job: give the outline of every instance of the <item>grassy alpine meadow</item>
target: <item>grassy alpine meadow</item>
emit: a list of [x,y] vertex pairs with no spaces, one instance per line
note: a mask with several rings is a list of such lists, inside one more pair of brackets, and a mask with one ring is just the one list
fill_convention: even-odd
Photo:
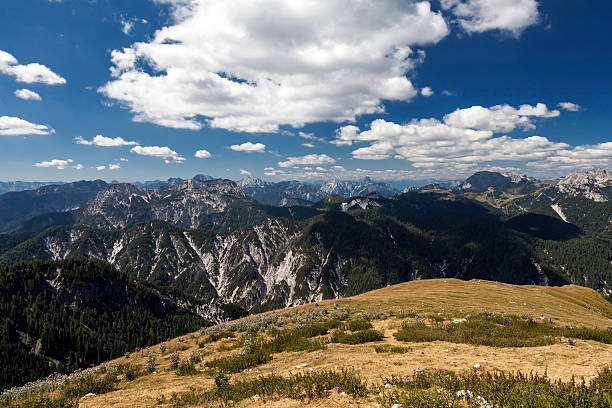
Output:
[[433,326],[421,321],[413,322],[404,322],[395,335],[398,340],[409,342],[420,342],[443,341],[455,343],[482,345],[493,347],[532,347],[550,345],[565,337],[587,340],[593,340],[608,344],[612,344],[612,327],[607,329],[599,329],[582,327],[578,328],[559,326],[549,321],[538,322],[530,316],[525,317],[507,316],[488,313],[483,313],[460,320],[456,323],[435,322]]
[[[595,292],[573,292],[573,288],[538,288],[495,284],[487,282],[451,282],[446,291],[442,282],[404,284],[347,299],[320,302],[225,322],[140,350],[136,350],[104,365],[68,376],[61,376],[4,392],[0,398],[0,407],[224,407],[233,406],[302,407],[392,406],[399,404],[404,407],[496,407],[515,406],[538,407],[610,407],[612,346],[609,327],[612,304]],[[506,296],[506,304],[521,305],[506,313],[496,303],[500,296],[496,289]],[[472,303],[455,303],[470,289],[474,293]],[[564,319],[567,308],[575,309],[573,320]],[[435,292],[436,299],[417,298]],[[479,300],[486,294],[490,302]]]

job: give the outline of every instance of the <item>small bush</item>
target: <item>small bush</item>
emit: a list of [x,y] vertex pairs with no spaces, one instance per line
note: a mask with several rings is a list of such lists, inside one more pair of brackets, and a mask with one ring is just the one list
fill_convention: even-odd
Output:
[[339,343],[348,344],[352,345],[365,343],[369,342],[380,341],[384,338],[383,334],[379,331],[371,329],[362,330],[352,333],[347,334],[343,332],[339,331],[335,332],[331,340],[334,343]]
[[178,368],[179,362],[179,353],[176,351],[169,356],[170,368],[171,370],[175,370]]
[[209,342],[215,342],[219,340],[231,338],[235,338],[236,334],[232,331],[224,331],[226,332],[222,332],[214,333],[209,335]]
[[373,327],[371,323],[367,320],[363,319],[358,319],[360,320],[352,320],[348,322],[346,326],[347,330],[351,331],[355,331],[371,329]]
[[422,322],[405,322],[395,336],[400,341],[418,342],[445,341],[456,343],[473,344],[495,347],[530,347],[550,345],[556,342],[556,337],[571,337],[602,342],[612,344],[612,330],[558,327],[548,322],[542,323],[526,318],[520,318],[516,316],[506,316],[483,313],[478,315],[468,317],[465,322],[454,324],[437,324],[433,326],[428,326]]
[[256,350],[252,353],[248,354],[241,354],[224,358],[220,358],[206,362],[204,366],[211,368],[217,368],[226,373],[237,373],[250,368],[263,364],[265,364],[272,360],[270,354],[262,352],[261,350]]
[[284,377],[274,374],[250,380],[240,381],[230,384],[224,380],[221,385],[210,391],[198,394],[193,391],[179,396],[174,396],[172,401],[175,406],[202,405],[214,401],[231,401],[238,402],[251,397],[256,394],[262,397],[270,397],[289,398],[297,400],[312,400],[329,396],[331,391],[335,389],[339,392],[343,392],[356,398],[368,396],[368,387],[354,372],[344,371],[327,371],[293,375],[289,377]]
[[404,354],[412,351],[413,350],[409,347],[394,346],[388,345],[378,345],[374,347],[376,353],[387,353]]
[[202,356],[199,350],[195,350],[190,353],[189,360],[193,365],[200,363],[202,360]]
[[[437,370],[416,371],[411,377],[393,377],[385,381],[406,392],[385,393],[378,401],[386,405],[399,404],[405,406],[433,407],[446,406],[511,407],[609,407],[612,403],[612,385],[606,380],[605,368],[589,387],[585,383],[553,381],[543,376],[494,372],[475,372],[459,373]],[[598,382],[600,378],[605,378],[602,382]]]
[[198,373],[197,369],[195,367],[194,363],[190,360],[186,358],[182,358],[179,363],[176,370],[176,374],[180,376],[194,375]]
[[219,389],[223,388],[229,385],[230,379],[230,377],[223,371],[219,369],[218,368],[213,376],[215,383],[216,388]]
[[132,365],[131,364],[123,367],[123,371],[124,379],[127,381],[131,381],[135,380],[136,376],[136,368]]

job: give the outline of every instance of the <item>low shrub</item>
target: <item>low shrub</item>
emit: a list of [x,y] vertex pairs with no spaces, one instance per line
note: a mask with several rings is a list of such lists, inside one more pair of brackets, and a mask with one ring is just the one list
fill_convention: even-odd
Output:
[[261,397],[270,397],[289,398],[297,400],[310,400],[328,397],[331,391],[335,389],[357,398],[367,396],[368,388],[362,379],[353,372],[344,371],[330,371],[296,374],[286,377],[274,374],[260,377],[255,379],[239,381],[230,384],[223,381],[221,385],[210,391],[198,394],[193,391],[182,395],[176,395],[171,402],[176,406],[200,405],[220,400],[239,402],[257,394]]
[[124,366],[123,366],[122,370],[124,378],[127,381],[132,381],[136,379],[136,374],[137,370],[136,369],[133,365],[129,364]]
[[195,364],[190,360],[192,359],[182,358],[179,363],[176,370],[175,371],[177,375],[181,376],[194,375],[198,373],[198,371],[195,367]]
[[347,330],[351,331],[355,331],[371,329],[373,327],[370,321],[364,319],[361,319],[357,320],[352,320],[348,322],[347,322],[346,326]]
[[60,399],[69,399],[80,398],[89,393],[99,394],[103,394],[114,390],[117,382],[118,371],[115,369],[111,369],[101,376],[94,373],[89,374],[84,376],[78,377],[70,381],[65,385],[60,394]]
[[151,352],[148,356],[146,366],[147,372],[152,373],[156,371],[156,366],[157,366],[154,353],[153,355]]
[[230,379],[230,377],[223,371],[219,369],[218,368],[213,376],[215,383],[216,388],[219,389],[223,388],[229,385]]
[[202,360],[202,355],[199,350],[194,350],[190,353],[189,360],[193,365],[200,363]]
[[430,370],[420,371],[409,377],[393,377],[384,381],[403,391],[385,392],[379,401],[384,405],[399,404],[406,406],[432,407],[447,406],[510,407],[609,407],[612,403],[612,390],[609,378],[612,378],[609,369],[603,369],[588,387],[585,383],[553,381],[543,376],[494,372],[479,372],[475,371],[458,374],[450,371]]
[[556,337],[571,337],[589,340],[594,340],[610,344],[612,340],[612,330],[560,327],[548,322],[541,323],[528,318],[522,318],[515,316],[506,316],[484,313],[468,317],[465,322],[454,324],[437,324],[433,326],[429,326],[422,322],[405,322],[395,336],[398,340],[412,342],[429,342],[438,340],[458,343],[482,345],[494,347],[530,347],[550,345],[556,342]]
[[402,354],[407,353],[412,351],[412,348],[408,347],[395,346],[387,345],[378,345],[374,347],[374,349],[376,353],[389,353]]
[[242,371],[259,365],[268,363],[272,358],[269,353],[265,353],[260,350],[256,350],[249,354],[241,354],[223,358],[220,358],[206,362],[204,366],[211,368],[217,368],[226,373],[237,373]]
[[169,355],[170,368],[171,370],[175,370],[178,368],[179,362],[179,353],[176,351]]
[[379,331],[371,329],[361,330],[353,333],[345,333],[341,331],[336,331],[330,340],[334,343],[339,343],[348,344],[352,345],[365,343],[369,342],[380,341],[384,338],[383,334]]

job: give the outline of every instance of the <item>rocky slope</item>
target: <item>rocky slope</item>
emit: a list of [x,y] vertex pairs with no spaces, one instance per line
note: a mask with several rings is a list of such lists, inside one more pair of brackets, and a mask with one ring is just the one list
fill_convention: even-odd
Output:
[[560,193],[576,197],[581,196],[596,202],[605,202],[612,199],[612,173],[602,168],[597,168],[590,170],[584,170],[573,173],[560,180],[557,184],[557,188]]
[[102,191],[89,201],[75,213],[75,225],[87,225],[107,229],[118,229],[127,227],[136,223],[154,219],[164,220],[183,228],[195,228],[199,226],[205,216],[215,213],[223,212],[229,204],[237,200],[252,201],[234,182],[227,180],[202,181],[190,179],[174,185],[161,187],[153,189],[144,189],[128,184],[122,184],[112,185]]
[[[486,209],[459,197],[454,200],[438,193],[412,193],[389,199],[373,195],[332,204],[345,212],[331,210],[301,223],[284,218],[272,218],[253,226],[246,226],[228,234],[217,234],[205,229],[183,229],[164,221],[147,221],[122,230],[99,229],[81,226],[52,228],[9,249],[0,255],[0,265],[9,265],[21,261],[36,259],[54,260],[75,258],[100,259],[109,262],[132,277],[164,286],[170,286],[195,296],[209,305],[236,303],[245,309],[266,309],[283,307],[326,298],[337,298],[408,280],[437,277],[482,278],[518,283],[557,283],[569,280],[553,271],[539,269],[533,261],[529,243],[488,214]],[[219,311],[211,309],[210,318]]]
[[476,191],[461,191],[466,196],[491,205],[500,209],[505,215],[514,215],[526,213],[532,211],[552,213],[567,222],[580,222],[576,220],[567,218],[565,212],[568,206],[574,206],[577,201],[581,201],[586,211],[597,204],[609,202],[612,195],[612,173],[603,169],[593,169],[575,172],[559,180],[545,183],[538,182],[534,183],[523,183],[509,182],[496,187],[490,186],[482,188]]

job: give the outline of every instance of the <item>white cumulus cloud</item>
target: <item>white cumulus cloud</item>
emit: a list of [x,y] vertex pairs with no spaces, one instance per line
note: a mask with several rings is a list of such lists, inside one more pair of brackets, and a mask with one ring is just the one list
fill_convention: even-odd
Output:
[[106,169],[106,166],[102,165],[100,166],[96,166],[95,169],[99,171],[102,171]]
[[121,30],[125,35],[130,35],[134,28],[136,23],[140,23],[145,24],[149,22],[145,19],[134,18],[127,18],[123,16],[120,18]]
[[432,88],[428,86],[421,88],[421,95],[427,97],[433,96],[434,94],[434,92]]
[[480,33],[491,30],[498,30],[509,33],[515,37],[520,36],[524,29],[532,25],[537,24],[539,20],[538,0],[441,0],[442,8],[450,11],[455,17],[462,28],[469,33]]
[[533,128],[532,117],[555,117],[559,115],[559,111],[550,111],[543,103],[535,106],[523,105],[517,109],[504,104],[489,109],[480,107],[458,110],[444,117],[444,121],[433,119],[415,119],[402,125],[381,119],[374,120],[366,131],[350,124],[340,128],[335,133],[336,140],[331,143],[341,145],[368,144],[353,150],[352,156],[357,159],[367,160],[400,159],[409,161],[414,169],[407,172],[393,172],[394,176],[411,174],[413,178],[436,177],[455,177],[478,170],[500,168],[529,169],[551,174],[550,170],[569,170],[597,166],[612,167],[612,142],[591,145],[571,146],[566,143],[552,141],[545,137],[536,135],[523,138],[494,135],[518,127]]
[[32,63],[25,65],[19,64],[17,59],[14,56],[7,52],[0,50],[0,73],[2,73],[15,77],[17,81],[27,83],[43,83],[49,85],[65,84],[66,80],[44,65],[37,63]]
[[282,168],[291,167],[302,165],[312,165],[331,164],[335,164],[336,160],[325,154],[312,154],[299,157],[288,157],[286,161],[282,161],[277,164]]
[[45,125],[31,123],[18,117],[0,116],[0,136],[34,135],[48,135],[55,132],[53,129]]
[[243,175],[250,176],[252,173],[249,171],[244,169],[240,169],[240,174]]
[[418,93],[407,76],[425,55],[413,48],[437,43],[448,34],[449,29],[441,13],[432,11],[429,2],[382,0],[375,2],[367,0],[313,0],[288,2],[283,0],[190,0],[163,0],[173,5],[174,23],[157,31],[149,42],[137,42],[126,48],[113,51],[111,73],[114,78],[98,90],[133,111],[135,121],[144,121],[175,128],[200,129],[205,125],[237,131],[258,132],[277,132],[280,124],[301,127],[306,123],[324,121],[353,121],[358,115],[384,112],[383,100],[408,101]]
[[266,148],[265,144],[259,143],[246,142],[239,145],[234,145],[230,146],[230,149],[234,151],[238,151],[250,153],[255,152],[265,152],[265,148]]
[[36,163],[33,165],[34,167],[45,168],[55,167],[57,169],[62,170],[66,168],[69,164],[73,162],[73,160],[71,159],[54,159],[47,161],[43,161]]
[[185,158],[180,156],[177,152],[165,146],[134,146],[130,151],[135,153],[139,155],[150,156],[161,158],[167,163],[173,162],[180,163],[186,160]]
[[562,102],[558,105],[561,109],[572,112],[577,112],[581,110],[581,106],[577,104],[570,102]]
[[495,133],[512,129],[517,125],[528,126],[530,122],[521,120],[521,115],[529,116],[548,117],[559,115],[548,110],[544,104],[535,106],[524,105],[517,109],[504,105],[491,110],[480,107],[475,111],[479,114],[472,116],[473,108],[458,110],[446,116],[444,122],[434,119],[417,119],[405,124],[399,124],[380,119],[374,120],[370,125],[370,129],[362,131],[354,125],[344,126],[336,131],[336,145],[349,145],[366,142],[368,146],[357,148],[352,153],[354,158],[366,160],[379,160],[392,158],[409,160],[414,168],[436,168],[442,172],[446,169],[448,174],[452,170],[463,171],[485,163],[500,161],[525,161],[542,160],[570,147],[565,143],[557,143],[540,136],[532,136],[524,138],[512,138],[508,136],[494,137]]
[[138,145],[138,142],[132,141],[127,141],[120,137],[110,138],[111,137],[106,137],[100,134],[95,136],[91,141],[87,140],[80,136],[75,138],[75,143],[85,145],[92,145],[104,147],[113,147],[133,145]]
[[199,150],[197,150],[194,155],[196,158],[200,158],[205,159],[210,158],[213,156],[207,150],[203,149]]
[[37,93],[28,89],[19,89],[14,92],[14,95],[18,98],[25,100],[29,100],[40,101],[42,100],[41,96]]
[[80,170],[84,168],[84,166],[83,165],[79,163],[80,164],[77,164],[73,167],[77,170]]
[[109,164],[108,169],[111,170],[116,170],[120,169],[120,164],[116,163],[112,163],[114,164]]
[[479,106],[473,106],[469,108],[462,109],[458,109],[444,117],[444,122],[451,126],[461,128],[469,128],[481,130],[489,130],[497,133],[502,132],[511,132],[517,128],[526,129],[535,129],[533,118],[551,118],[558,117],[561,113],[557,110],[549,110],[546,104],[539,103],[535,106],[527,105],[521,105],[518,109],[506,104],[493,106],[489,108]]

